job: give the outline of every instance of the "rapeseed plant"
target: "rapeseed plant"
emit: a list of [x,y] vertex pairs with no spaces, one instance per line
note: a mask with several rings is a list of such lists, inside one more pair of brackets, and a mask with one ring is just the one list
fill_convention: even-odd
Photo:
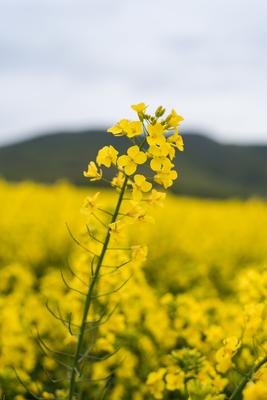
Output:
[[[176,149],[183,151],[183,142],[177,128],[183,119],[174,110],[165,118],[165,109],[160,105],[153,116],[146,113],[147,107],[143,102],[132,106],[139,119],[132,121],[123,119],[107,131],[115,136],[126,136],[131,144],[123,155],[113,146],[105,146],[99,150],[95,161],[90,161],[87,170],[82,174],[91,181],[99,181],[105,179],[103,168],[114,170],[114,177],[109,183],[119,193],[116,205],[104,208],[101,203],[101,192],[85,197],[81,212],[86,216],[87,240],[83,241],[76,238],[68,228],[73,239],[88,255],[89,268],[78,273],[69,268],[73,276],[73,280],[68,280],[62,271],[62,278],[71,299],[72,293],[85,297],[83,302],[76,298],[78,309],[65,314],[61,311],[56,313],[48,302],[47,308],[51,315],[69,329],[70,338],[64,341],[71,347],[69,351],[51,349],[38,332],[37,341],[45,355],[51,355],[67,373],[62,375],[62,388],[53,393],[46,390],[37,382],[25,385],[17,372],[15,373],[27,392],[37,399],[48,399],[59,398],[71,400],[84,398],[90,393],[95,397],[95,382],[104,381],[104,393],[112,383],[112,375],[100,374],[106,369],[94,367],[94,362],[105,361],[118,352],[114,333],[110,332],[101,338],[103,326],[113,315],[113,325],[116,320],[115,307],[109,309],[113,302],[106,299],[123,288],[135,272],[136,266],[146,258],[147,251],[146,246],[134,243],[130,247],[127,235],[127,228],[133,224],[154,223],[154,219],[149,213],[150,207],[161,205],[166,193],[157,190],[154,186],[170,187],[177,175],[172,162]],[[129,275],[125,280],[125,272],[122,273],[122,281],[115,287],[114,275],[120,273],[128,265]],[[125,326],[124,318],[119,317],[118,330]]]
[[[93,242],[102,245],[98,252],[92,249],[88,251],[92,253],[91,268],[91,274],[88,285],[88,292],[86,293],[81,324],[78,332],[77,343],[73,362],[71,369],[68,399],[72,400],[81,392],[78,387],[77,377],[82,377],[82,371],[86,357],[90,360],[90,353],[86,349],[86,331],[88,324],[88,318],[93,307],[94,300],[101,296],[104,297],[117,291],[127,283],[128,279],[117,288],[112,289],[106,293],[99,293],[96,287],[101,277],[101,271],[110,261],[108,254],[110,250],[118,251],[119,265],[107,265],[113,272],[131,262],[133,258],[128,248],[124,249],[128,252],[128,259],[125,263],[124,256],[119,251],[125,248],[113,247],[119,243],[124,243],[124,232],[127,224],[146,222],[153,222],[152,218],[147,214],[150,201],[156,197],[162,198],[163,194],[157,192],[154,188],[153,193],[149,195],[153,187],[152,182],[156,182],[166,188],[172,185],[172,181],[177,177],[172,161],[177,147],[176,138],[182,143],[181,137],[178,133],[178,127],[183,118],[173,110],[167,117],[163,118],[165,111],[161,105],[153,116],[146,113],[147,106],[142,102],[131,107],[137,114],[138,120],[132,121],[123,119],[107,131],[116,136],[126,136],[130,141],[131,145],[127,150],[127,154],[119,155],[119,151],[112,146],[105,146],[97,153],[96,162],[90,161],[84,175],[92,181],[103,179],[102,166],[109,168],[114,167],[115,175],[110,184],[117,189],[119,193],[117,203],[112,211],[101,209],[98,204],[99,191],[92,197],[87,197],[81,211],[98,223],[103,231],[103,239],[99,239],[90,232],[91,220],[88,221],[88,227],[89,235]],[[151,169],[157,173],[150,183],[144,174],[135,174],[139,166],[143,166],[149,159]],[[174,134],[169,132],[174,129]],[[175,140],[170,139],[173,135]]]

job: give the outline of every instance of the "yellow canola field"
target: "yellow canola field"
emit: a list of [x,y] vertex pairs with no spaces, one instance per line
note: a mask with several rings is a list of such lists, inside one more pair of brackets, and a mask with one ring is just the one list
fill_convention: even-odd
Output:
[[[82,383],[86,400],[99,398],[107,388],[106,399],[115,400],[168,399],[195,400],[225,400],[247,372],[264,357],[267,350],[267,227],[267,204],[259,199],[223,201],[173,197],[168,195],[164,208],[154,210],[155,224],[129,225],[129,245],[144,243],[148,246],[148,258],[142,263],[142,254],[115,274],[104,273],[98,289],[100,293],[109,293],[130,277],[125,286],[109,296],[100,297],[94,311],[96,316],[100,306],[106,306],[108,316],[98,327],[99,334],[93,346],[99,354],[115,353],[111,358],[105,357],[103,361],[91,358],[87,364],[88,381]],[[83,297],[81,293],[85,290],[90,268],[90,256],[74,242],[69,233],[66,223],[74,236],[84,243],[86,236],[85,220],[80,210],[84,197],[95,191],[73,187],[66,183],[44,186],[31,183],[9,184],[2,181],[0,187],[0,392],[8,399],[30,399],[29,392],[46,399],[63,399],[67,388],[68,366],[71,361],[65,354],[72,354],[76,340],[66,322],[70,316],[74,329],[80,323]],[[267,400],[267,372],[263,366],[243,389],[244,400]],[[114,192],[101,191],[102,201],[110,207],[114,204]],[[109,256],[111,263],[123,257],[115,254]],[[94,337],[88,330],[88,341],[93,343]],[[109,376],[107,387],[103,387],[103,378]],[[66,287],[64,279],[75,291]]]

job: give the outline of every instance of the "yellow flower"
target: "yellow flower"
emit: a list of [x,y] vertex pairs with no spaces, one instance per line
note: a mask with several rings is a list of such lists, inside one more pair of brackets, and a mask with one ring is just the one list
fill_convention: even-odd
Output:
[[215,358],[217,363],[216,367],[218,371],[224,373],[228,370],[233,366],[232,357],[233,357],[240,346],[240,343],[237,337],[230,337],[226,339],[225,339],[223,343],[223,347],[219,349],[216,353]]
[[263,302],[258,304],[249,304],[245,305],[244,325],[245,327],[246,335],[251,337],[255,335],[257,331],[262,325],[262,315],[264,310],[264,306]]
[[96,211],[98,209],[97,202],[100,192],[98,192],[92,197],[88,196],[84,201],[83,205],[81,209],[81,212],[86,215],[90,215]]
[[110,168],[112,164],[116,165],[117,158],[118,152],[114,147],[110,145],[111,146],[105,146],[101,149],[99,151],[96,160],[99,166],[103,165],[108,168]]
[[170,114],[168,120],[168,125],[170,128],[174,128],[178,126],[179,126],[180,122],[184,120],[184,118],[182,116],[178,115],[176,111],[173,109]]
[[247,385],[243,392],[244,397],[243,395],[244,400],[266,400],[267,398],[267,387],[266,383],[261,382],[255,383],[257,384],[251,383],[247,384]]
[[91,161],[92,162],[89,162],[87,171],[84,171],[83,174],[84,176],[89,178],[92,182],[93,181],[101,180],[102,176],[102,170],[98,170],[97,166],[96,166],[95,162]]
[[166,369],[164,368],[160,368],[158,371],[152,372],[148,375],[147,382],[146,382],[151,392],[156,399],[162,399],[163,397],[163,393],[165,386],[163,379],[164,376],[166,372]]
[[29,385],[30,390],[35,394],[36,394],[42,390],[43,384],[40,382],[31,382]]
[[128,123],[128,125],[124,128],[127,137],[132,138],[136,136],[141,135],[143,131],[142,124],[140,121],[132,121]]
[[109,333],[105,336],[107,337],[102,337],[97,340],[96,346],[102,351],[113,352],[114,350],[115,336],[113,333]]
[[228,379],[224,378],[217,374],[213,377],[213,381],[212,381],[214,388],[215,386],[218,390],[223,391],[223,390],[228,383]]
[[171,170],[171,168],[167,167],[166,169],[165,165],[154,177],[154,181],[161,185],[166,189],[171,186],[172,186],[173,182],[173,180],[177,179],[177,173],[175,170]]
[[138,113],[144,113],[147,107],[144,102],[142,102],[131,106],[132,109]]
[[167,141],[172,144],[180,151],[184,151],[184,145],[182,136],[178,134],[178,129],[176,129],[174,134],[168,137]]
[[175,151],[173,147],[168,143],[164,143],[160,146],[158,146],[154,145],[150,146],[148,151],[150,156],[152,156],[152,159],[150,163],[150,166],[153,171],[160,171],[162,167],[171,168],[172,165],[170,159],[169,161],[168,155],[170,155],[171,159],[174,157],[174,153]]
[[144,262],[146,260],[148,252],[148,250],[147,246],[136,245],[131,247],[132,253],[132,259],[134,259],[136,261]]
[[125,177],[123,173],[120,170],[119,173],[113,178],[111,183],[113,187],[114,186],[118,188],[122,188],[124,181]]
[[118,122],[118,123],[107,130],[107,132],[111,133],[116,136],[120,136],[125,134],[125,129],[128,125],[129,124],[129,120],[125,119],[123,119]]
[[155,222],[154,218],[148,215],[146,215],[144,209],[143,212],[138,215],[136,219],[138,222],[145,223],[154,224]]
[[154,145],[156,144],[161,145],[165,143],[166,139],[164,135],[165,130],[163,126],[163,125],[158,122],[154,124],[155,125],[149,124],[147,127],[148,134],[147,141],[149,144],[150,145]]
[[115,240],[119,240],[123,235],[124,234],[125,224],[120,220],[117,221],[113,223],[109,224],[110,232]]
[[139,147],[137,145],[130,147],[127,151],[127,155],[123,155],[119,157],[117,163],[119,167],[124,167],[124,170],[127,175],[131,175],[136,172],[137,166],[138,165],[140,165],[146,162],[147,158],[146,154],[144,152],[140,151]]
[[54,395],[53,394],[46,391],[45,390],[42,394],[43,399],[49,399],[47,400],[54,399]]
[[183,371],[179,371],[178,373],[167,373],[166,378],[165,376],[166,382],[166,386],[167,390],[171,391],[178,390],[183,390],[184,386],[184,375]]
[[133,188],[133,199],[136,200],[141,200],[142,196],[142,192],[146,193],[150,191],[152,187],[152,184],[146,180],[145,176],[144,176],[140,174],[136,174],[134,177],[134,182],[131,183]]
[[147,200],[148,202],[151,206],[156,206],[163,207],[164,205],[163,201],[164,201],[166,197],[166,193],[160,192],[155,189],[152,189],[151,193]]
[[153,223],[154,223],[154,219],[150,216],[146,215],[146,214],[145,210],[141,207],[140,208],[139,202],[135,201],[131,201],[128,210],[125,212],[125,216],[132,218],[134,218],[135,221],[133,222]]
[[125,216],[132,218],[138,218],[138,217],[143,211],[142,206],[141,208],[139,202],[135,201],[131,201],[129,205],[129,207],[125,213]]

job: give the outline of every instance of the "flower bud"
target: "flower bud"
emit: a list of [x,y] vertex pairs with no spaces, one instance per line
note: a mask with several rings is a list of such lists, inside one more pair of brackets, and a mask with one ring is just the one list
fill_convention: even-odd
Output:
[[159,106],[156,111],[155,114],[156,117],[158,118],[164,115],[165,111],[165,109],[161,106]]

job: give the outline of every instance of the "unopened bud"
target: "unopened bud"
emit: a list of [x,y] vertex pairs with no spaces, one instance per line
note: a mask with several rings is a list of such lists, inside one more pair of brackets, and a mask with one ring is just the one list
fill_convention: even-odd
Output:
[[166,123],[168,123],[172,116],[170,113],[165,120]]
[[138,115],[139,119],[142,123],[143,121],[145,117],[146,116],[142,113],[138,113]]
[[163,116],[164,112],[165,114],[165,109],[161,106],[159,106],[156,111],[155,114],[156,117],[158,118],[162,116]]

